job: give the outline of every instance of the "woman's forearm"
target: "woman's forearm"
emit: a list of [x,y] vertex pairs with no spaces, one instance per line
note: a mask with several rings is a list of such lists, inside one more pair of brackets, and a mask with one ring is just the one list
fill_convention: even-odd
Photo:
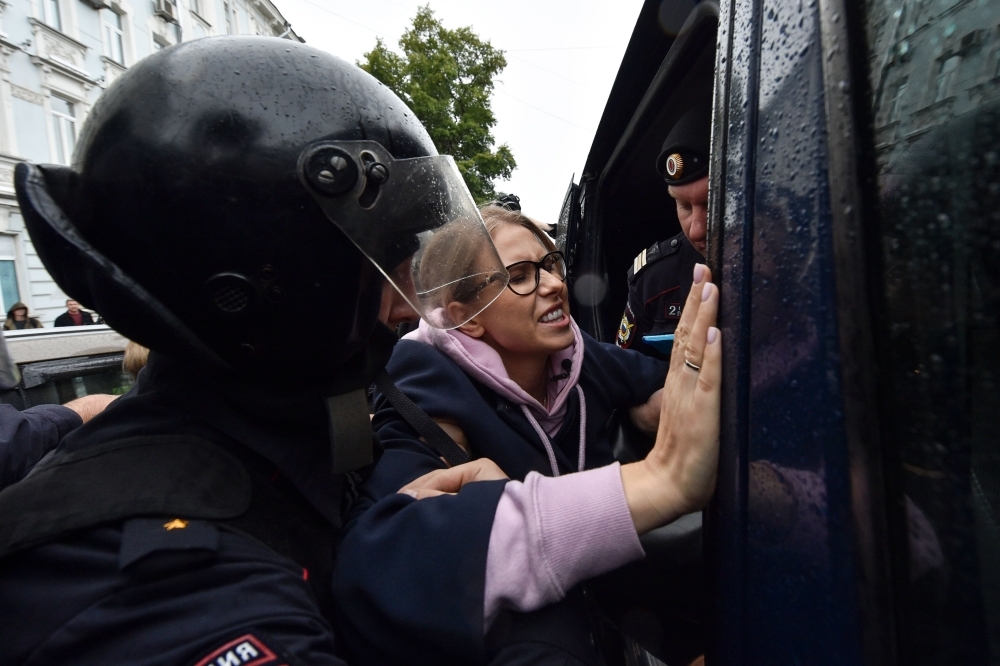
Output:
[[525,612],[533,611],[563,598],[570,588],[582,581],[613,570],[644,555],[632,522],[629,507],[624,494],[618,463],[609,466],[553,478],[531,473],[523,483],[513,481],[507,484],[496,510],[488,549],[484,601],[484,630],[488,630],[499,611],[504,608]]

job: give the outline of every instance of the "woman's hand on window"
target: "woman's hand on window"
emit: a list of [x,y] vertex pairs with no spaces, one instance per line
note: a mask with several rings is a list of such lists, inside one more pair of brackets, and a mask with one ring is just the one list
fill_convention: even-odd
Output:
[[621,471],[626,499],[637,531],[641,534],[704,507],[714,492],[718,468],[721,390],[721,333],[716,327],[719,293],[706,266],[698,264],[695,268],[693,285],[676,331],[669,369],[662,394],[656,443],[645,460],[622,466]]

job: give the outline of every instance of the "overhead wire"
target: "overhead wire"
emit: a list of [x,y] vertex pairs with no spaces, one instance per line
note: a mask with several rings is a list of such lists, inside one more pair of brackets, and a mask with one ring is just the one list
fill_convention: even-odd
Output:
[[547,73],[589,90],[593,92],[598,92],[596,89],[588,85],[574,80],[524,59],[517,56],[509,56],[516,60],[534,67],[539,70]]
[[299,1],[317,8],[348,22],[370,31],[378,35],[382,34],[380,31],[346,17],[338,13],[331,10],[330,9],[310,0],[299,0]]
[[[590,132],[591,130],[565,118],[539,107],[511,94],[501,87],[494,88],[510,98],[536,111],[579,129]],[[585,46],[553,47],[518,49],[500,49],[506,53],[553,51],[586,50],[609,49],[619,47],[607,45],[599,46]],[[349,18],[311,0],[298,0],[301,2],[317,8],[350,23],[365,29],[377,35],[381,35],[386,33]],[[562,79],[596,93],[593,88],[517,56],[510,56],[515,59],[550,75]],[[403,9],[410,9],[392,0],[384,0]]]
[[574,122],[559,116],[539,107],[525,101],[511,94],[505,90],[498,87],[496,90],[508,97],[544,114],[587,132],[591,132],[591,129],[582,126]]
[[556,51],[579,50],[610,49],[622,47],[614,45],[605,45],[603,46],[555,47],[534,48],[514,49],[507,49],[506,52],[517,52],[540,51]]

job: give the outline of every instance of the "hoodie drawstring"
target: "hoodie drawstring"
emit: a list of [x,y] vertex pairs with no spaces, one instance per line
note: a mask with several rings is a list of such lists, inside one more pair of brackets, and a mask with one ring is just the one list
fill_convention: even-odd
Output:
[[[554,477],[560,476],[557,462],[551,442],[547,435],[526,405],[521,405],[521,409],[543,443],[548,456],[552,473]],[[584,393],[578,383],[575,387],[578,394],[580,410],[580,419],[578,465],[578,471],[583,471],[585,467],[586,429],[586,405]]]

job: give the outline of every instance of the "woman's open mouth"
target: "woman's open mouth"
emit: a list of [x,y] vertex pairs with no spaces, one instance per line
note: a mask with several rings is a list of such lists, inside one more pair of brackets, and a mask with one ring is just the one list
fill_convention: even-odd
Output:
[[564,314],[563,308],[559,307],[552,311],[541,317],[538,321],[542,323],[549,323],[557,321],[563,318]]

